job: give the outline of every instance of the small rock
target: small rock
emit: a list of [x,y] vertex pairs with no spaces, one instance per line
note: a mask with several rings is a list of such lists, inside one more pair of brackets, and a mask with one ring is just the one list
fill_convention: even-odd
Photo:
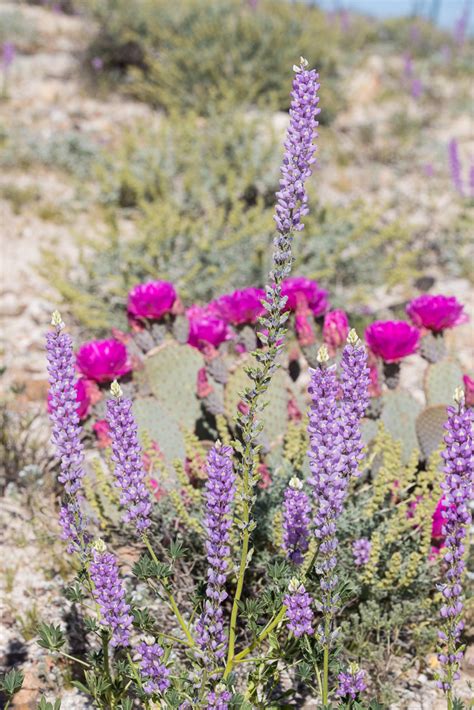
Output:
[[10,293],[6,293],[1,297],[0,302],[0,316],[5,317],[15,317],[20,315],[25,309],[26,305],[20,302],[17,295]]

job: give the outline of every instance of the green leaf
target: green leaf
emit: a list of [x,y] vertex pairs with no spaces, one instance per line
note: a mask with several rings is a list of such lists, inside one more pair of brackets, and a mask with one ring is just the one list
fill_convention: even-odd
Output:
[[20,671],[13,669],[5,674],[2,680],[0,680],[0,686],[8,695],[12,696],[20,690],[22,686],[24,679],[24,674]]
[[64,635],[59,626],[51,625],[41,622],[38,627],[38,633],[39,637],[38,644],[42,647],[52,651],[59,651],[65,643]]
[[61,706],[61,702],[59,699],[54,702],[54,704],[48,701],[43,697],[42,697],[39,702],[37,709],[38,710],[60,710]]

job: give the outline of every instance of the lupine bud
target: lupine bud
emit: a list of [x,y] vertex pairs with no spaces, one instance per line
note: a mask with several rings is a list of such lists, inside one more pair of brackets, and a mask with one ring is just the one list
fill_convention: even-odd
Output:
[[349,697],[354,700],[358,694],[366,690],[367,687],[365,679],[365,671],[358,668],[356,664],[353,664],[350,668],[348,673],[339,673],[338,678],[339,684],[335,695],[340,698]]

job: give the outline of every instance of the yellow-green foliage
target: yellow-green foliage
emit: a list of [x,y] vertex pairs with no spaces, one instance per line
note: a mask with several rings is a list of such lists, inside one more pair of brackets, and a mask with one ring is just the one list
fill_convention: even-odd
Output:
[[185,470],[183,462],[179,460],[175,460],[173,464],[177,479],[181,487],[181,489],[186,496],[193,504],[198,505],[201,503],[202,493],[200,489],[196,488],[191,484],[188,476]]
[[307,421],[304,417],[300,422],[290,421],[288,424],[287,431],[284,443],[284,449],[283,456],[284,460],[290,463],[296,472],[302,470],[308,448]]
[[226,445],[230,445],[232,439],[230,434],[226,417],[221,414],[219,414],[215,417],[216,421],[216,426],[218,434],[218,437],[222,444]]
[[276,549],[281,549],[283,542],[283,515],[281,510],[277,510],[274,515],[273,519],[272,530],[272,538],[273,544]]
[[432,517],[441,494],[439,482],[440,478],[440,452],[435,452],[429,460],[425,470],[418,470],[418,452],[414,452],[406,466],[401,463],[401,447],[381,426],[374,443],[376,458],[376,470],[371,496],[365,508],[365,514],[377,523],[370,539],[371,549],[368,563],[359,569],[362,581],[380,590],[410,587],[417,577],[430,552]]
[[175,490],[171,490],[169,494],[177,513],[179,519],[183,524],[186,527],[198,534],[202,534],[202,527],[199,521],[192,515],[189,512],[185,505],[179,492]]
[[185,443],[185,451],[191,476],[193,478],[202,480],[207,478],[206,465],[206,452],[202,443],[195,434],[187,430],[183,430],[183,434]]

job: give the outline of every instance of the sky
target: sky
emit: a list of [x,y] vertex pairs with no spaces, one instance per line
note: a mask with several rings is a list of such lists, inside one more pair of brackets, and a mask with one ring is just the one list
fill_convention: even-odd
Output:
[[381,17],[390,17],[410,14],[416,6],[419,14],[428,17],[433,7],[439,6],[438,19],[438,24],[446,28],[452,29],[466,7],[470,7],[470,31],[474,30],[474,0],[319,0],[315,3],[326,9],[344,9],[355,10]]

